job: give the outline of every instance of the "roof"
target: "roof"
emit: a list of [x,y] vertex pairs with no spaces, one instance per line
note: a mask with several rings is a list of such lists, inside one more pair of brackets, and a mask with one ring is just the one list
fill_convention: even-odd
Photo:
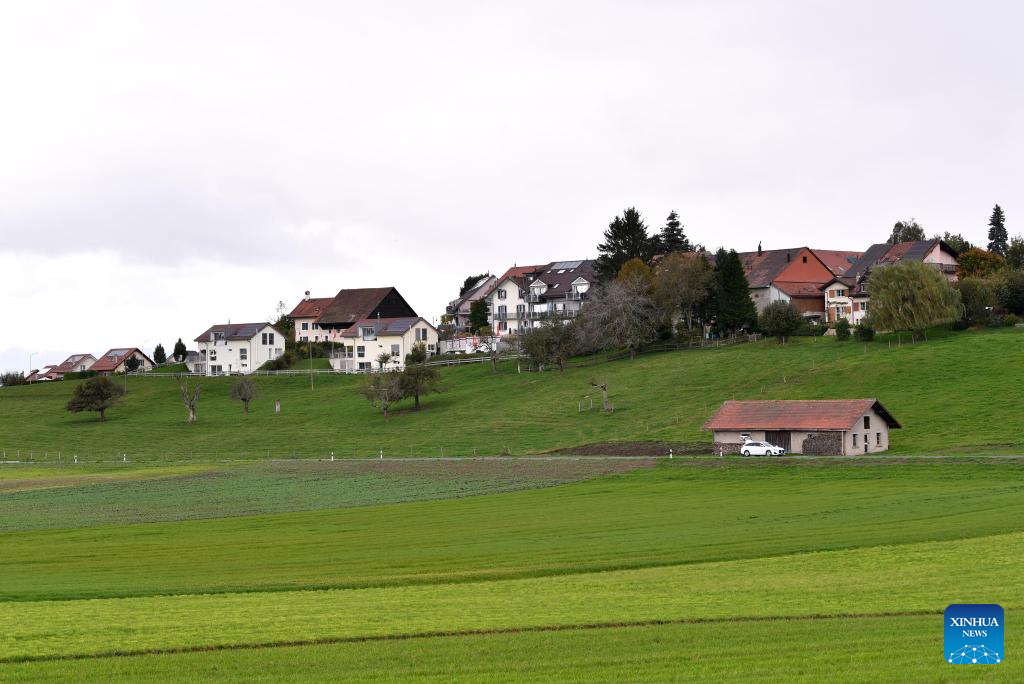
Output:
[[595,277],[592,260],[580,260],[569,262],[554,262],[546,266],[537,276],[534,282],[539,281],[547,285],[548,289],[545,295],[571,291],[571,284],[581,277],[590,282],[595,282]]
[[748,282],[749,288],[768,287],[793,261],[797,254],[808,248],[802,247],[771,250],[761,250],[760,254],[756,252],[740,252],[738,255],[743,266]]
[[54,370],[59,373],[64,373],[77,371],[83,360],[88,359],[96,359],[90,354],[87,353],[83,354],[73,354],[61,363],[54,367]]
[[703,430],[818,430],[835,431],[848,430],[866,413],[873,410],[892,428],[901,428],[899,424],[877,400],[872,398],[848,400],[781,400],[759,401],[726,401],[720,408],[703,426]]
[[810,249],[826,266],[834,275],[844,275],[849,269],[863,254],[862,252],[837,250],[823,250],[815,248]]
[[343,289],[338,292],[317,321],[321,324],[336,325],[349,325],[362,319],[375,317],[378,311],[384,316],[396,317],[401,316],[417,316],[415,312],[394,287]]
[[112,348],[99,357],[97,361],[88,369],[91,371],[101,372],[106,371],[112,371],[122,364],[126,358],[136,352],[142,355],[151,364],[154,362],[138,348]]
[[373,327],[377,336],[397,335],[401,335],[405,333],[420,321],[425,320],[417,316],[415,317],[383,318],[363,319],[358,321],[353,325],[341,333],[341,337],[356,337],[360,336],[360,328]]
[[773,286],[791,297],[823,297],[821,288],[819,284],[815,282],[798,282],[774,281]]
[[[255,323],[221,324],[212,326],[195,338],[194,341],[201,342],[205,342],[209,341],[212,333],[223,333],[222,338],[226,340],[250,340],[267,327],[274,327],[268,322],[259,322]],[[281,332],[274,329],[279,335]]]
[[883,243],[874,244],[847,270],[846,276],[861,277],[873,266],[880,265],[894,264],[904,260],[917,261],[922,261],[937,245],[954,256],[958,253],[941,239],[933,239],[920,241],[906,242],[893,244]]
[[289,319],[304,318],[318,318],[333,300],[330,296],[326,298],[311,298],[302,300],[288,315]]

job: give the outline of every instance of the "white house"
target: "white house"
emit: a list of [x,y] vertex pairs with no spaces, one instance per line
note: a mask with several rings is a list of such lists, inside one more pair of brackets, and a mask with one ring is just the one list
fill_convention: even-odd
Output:
[[318,320],[325,310],[333,301],[335,297],[319,298],[310,298],[310,292],[306,291],[305,296],[288,316],[294,323],[295,342],[302,342],[308,341],[319,342],[328,340],[327,331],[320,328]]
[[201,355],[205,360],[205,367],[198,370],[208,376],[224,374],[247,374],[258,369],[266,362],[277,358],[283,354],[285,345],[284,335],[267,322],[231,324],[214,325],[195,338]]
[[529,283],[544,269],[546,265],[534,265],[532,266],[512,267],[496,280],[487,296],[491,329],[494,335],[503,336],[520,332],[530,327],[528,293]]
[[592,261],[588,260],[555,262],[546,266],[529,284],[527,295],[528,312],[530,327],[536,327],[548,319],[563,320],[575,317],[583,306],[591,287],[596,281]]
[[479,300],[488,298],[497,280],[493,275],[486,275],[473,284],[463,295],[449,303],[446,308],[446,315],[457,332],[469,332],[469,319],[473,303]]
[[112,348],[98,358],[88,369],[100,375],[108,375],[126,372],[126,360],[133,357],[139,362],[138,371],[151,371],[155,363],[138,348]]
[[360,320],[340,334],[341,348],[332,355],[331,364],[335,370],[346,372],[368,371],[378,367],[377,358],[384,353],[390,354],[391,358],[387,367],[391,369],[400,369],[404,367],[405,356],[416,343],[424,343],[428,356],[438,353],[438,334],[436,328],[420,316],[397,318],[377,318]]

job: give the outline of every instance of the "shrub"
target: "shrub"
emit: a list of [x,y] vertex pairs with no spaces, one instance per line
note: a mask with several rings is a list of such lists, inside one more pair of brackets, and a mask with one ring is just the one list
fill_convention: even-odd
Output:
[[1003,326],[1011,327],[1018,325],[1022,322],[1022,318],[1014,314],[1010,313],[1003,317],[1002,322]]
[[779,343],[785,343],[786,339],[800,330],[804,323],[803,315],[789,302],[777,301],[768,305],[761,314],[758,321],[761,331],[766,335],[775,336]]
[[841,319],[835,323],[835,329],[836,339],[840,341],[845,341],[849,339],[851,334],[849,322],[845,319]]
[[863,342],[869,342],[873,341],[875,334],[875,329],[868,323],[863,321],[855,327],[854,333],[857,340]]
[[78,371],[66,373],[63,375],[63,379],[66,380],[86,379],[98,376],[96,371],[87,370],[85,371]]
[[9,371],[0,374],[0,385],[6,386],[23,385],[28,384],[27,378],[22,371]]

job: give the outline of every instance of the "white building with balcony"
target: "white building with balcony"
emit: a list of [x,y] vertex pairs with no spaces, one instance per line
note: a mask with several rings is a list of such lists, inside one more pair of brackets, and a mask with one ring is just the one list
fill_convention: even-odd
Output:
[[339,335],[339,347],[331,356],[331,365],[334,370],[345,372],[366,372],[380,368],[378,360],[382,354],[389,354],[386,369],[404,369],[406,355],[416,343],[421,343],[425,346],[428,357],[436,354],[438,349],[438,334],[436,328],[421,317],[361,319]]
[[268,361],[276,359],[284,353],[285,339],[283,334],[266,321],[258,323],[224,324],[212,326],[203,333],[195,338],[202,360],[194,365],[195,371],[208,376],[230,374],[248,374],[258,369]]

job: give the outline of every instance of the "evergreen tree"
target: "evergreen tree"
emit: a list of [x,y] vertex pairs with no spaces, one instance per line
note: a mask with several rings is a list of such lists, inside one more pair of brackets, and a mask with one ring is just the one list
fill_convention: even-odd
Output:
[[595,263],[595,270],[600,280],[607,281],[615,278],[623,264],[631,258],[638,258],[646,263],[650,262],[657,246],[657,240],[648,235],[647,228],[640,214],[633,206],[624,210],[622,216],[616,216],[604,233],[604,241],[597,247],[599,255]]
[[179,362],[184,361],[187,355],[187,348],[180,337],[175,344],[173,350],[173,358]]
[[721,247],[716,256],[714,311],[717,329],[722,332],[731,333],[753,326],[757,319],[757,311],[749,292],[749,284],[745,275],[742,263],[734,249],[727,252]]
[[489,327],[489,309],[488,302],[484,299],[479,299],[472,302],[470,306],[469,323],[469,328],[472,333],[477,334],[484,328]]
[[925,234],[924,229],[915,219],[911,219],[898,221],[894,224],[893,230],[888,240],[889,244],[895,244],[903,242],[907,242],[920,241],[925,239]]
[[680,221],[679,221],[677,212],[673,210],[667,217],[665,226],[663,226],[657,238],[657,244],[658,252],[664,254],[668,254],[676,252],[689,252],[694,250],[684,232]]
[[1024,239],[1019,235],[1010,239],[1006,257],[1006,263],[1012,268],[1019,269],[1024,267]]
[[973,248],[975,246],[960,234],[955,234],[947,231],[942,235],[935,234],[934,239],[939,239],[943,241],[959,255]]
[[154,350],[153,359],[155,363],[160,364],[164,364],[167,360],[166,354],[162,344],[157,344]]
[[1008,246],[1008,234],[1005,225],[1005,218],[1004,213],[1000,206],[996,204],[989,219],[988,246],[988,250],[1005,257]]

